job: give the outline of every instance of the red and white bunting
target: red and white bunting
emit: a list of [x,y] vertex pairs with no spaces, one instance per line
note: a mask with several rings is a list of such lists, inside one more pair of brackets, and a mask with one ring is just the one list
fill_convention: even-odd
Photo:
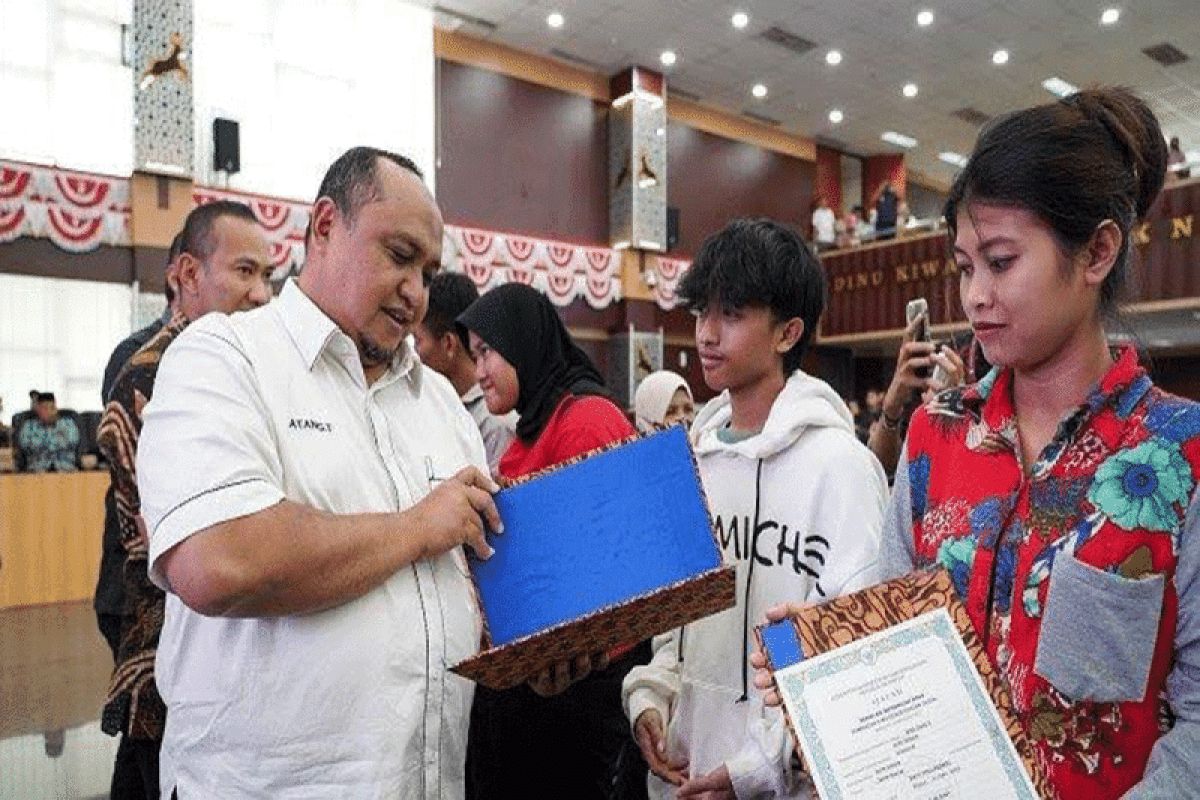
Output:
[[679,281],[691,262],[685,259],[677,259],[660,256],[655,259],[653,268],[655,276],[654,294],[657,306],[665,310],[671,310],[679,305],[679,299],[676,292]]
[[469,275],[482,293],[503,283],[518,282],[533,286],[547,295],[556,306],[566,306],[582,296],[592,308],[601,309],[620,299],[619,257],[613,249],[573,244],[508,233],[503,233],[446,225],[443,246],[443,263],[449,269]]
[[[60,248],[77,254],[104,245],[130,246],[130,179],[76,172],[55,167],[0,160],[0,242],[10,242],[22,236],[49,238]],[[621,299],[620,256],[613,249],[447,225],[443,245],[443,262],[449,269],[469,275],[482,292],[510,281],[531,285],[547,294],[556,305],[565,307],[581,297],[593,308],[602,309]],[[224,198],[248,204],[270,239],[272,256],[277,269],[300,269],[304,259],[304,240],[311,206],[305,203],[196,185],[192,196],[197,205]],[[656,264],[655,302],[666,311],[678,305],[674,290],[688,261],[659,257]]]
[[54,167],[0,160],[0,242],[12,241],[22,236],[49,238],[62,249],[77,253],[90,251],[101,245],[128,245],[130,241],[130,215],[129,182],[127,178],[89,174]]

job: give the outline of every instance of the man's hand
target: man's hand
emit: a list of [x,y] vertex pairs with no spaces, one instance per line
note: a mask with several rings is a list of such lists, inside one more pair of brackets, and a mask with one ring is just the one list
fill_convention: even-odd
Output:
[[722,765],[706,775],[698,778],[687,780],[678,790],[676,796],[678,800],[736,800],[732,782],[726,766]]
[[419,528],[425,535],[423,557],[434,557],[466,543],[481,559],[490,558],[494,551],[486,540],[486,528],[498,533],[503,533],[503,526],[491,495],[499,489],[489,477],[473,466],[469,466],[439,484],[407,513],[411,513],[420,521]]
[[593,671],[605,668],[608,664],[608,653],[598,653],[590,655],[586,654],[578,657],[573,661],[562,661],[552,665],[527,682],[529,686],[540,697],[549,697],[560,694],[572,685],[585,677]]
[[634,728],[635,739],[651,772],[663,780],[675,786],[682,786],[687,779],[686,770],[688,765],[686,760],[672,761],[667,754],[666,741],[662,718],[658,711],[649,709],[639,715]]

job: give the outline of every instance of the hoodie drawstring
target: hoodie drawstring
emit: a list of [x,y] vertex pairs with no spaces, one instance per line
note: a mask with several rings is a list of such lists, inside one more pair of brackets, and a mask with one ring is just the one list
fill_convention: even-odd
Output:
[[748,701],[748,663],[750,615],[750,594],[756,557],[756,541],[759,527],[761,490],[761,477],[763,465],[763,459],[759,458],[757,462],[755,492],[754,518],[749,538],[749,564],[745,592],[744,605],[742,664],[742,678],[743,690],[738,702]]

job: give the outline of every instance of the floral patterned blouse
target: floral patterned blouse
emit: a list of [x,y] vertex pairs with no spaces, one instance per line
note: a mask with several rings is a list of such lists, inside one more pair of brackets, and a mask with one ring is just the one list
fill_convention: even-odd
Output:
[[1200,796],[1200,508],[1196,488],[1200,472],[1200,405],[1159,391],[1137,363],[1136,350],[1127,346],[1084,404],[1068,415],[1026,476],[1022,466],[1011,393],[1011,370],[994,370],[976,385],[945,392],[914,414],[884,531],[886,577],[937,564],[947,569],[991,658],[1008,680],[1016,706],[1045,771],[1062,800]]

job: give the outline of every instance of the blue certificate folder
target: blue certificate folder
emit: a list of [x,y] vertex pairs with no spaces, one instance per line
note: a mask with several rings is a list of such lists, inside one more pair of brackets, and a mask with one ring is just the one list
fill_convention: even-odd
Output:
[[734,569],[723,564],[685,430],[674,427],[551,470],[500,491],[494,498],[506,532],[487,536],[496,553],[488,560],[468,559],[484,618],[488,649],[453,669],[494,689],[518,684],[555,662],[638,641],[734,605]]

